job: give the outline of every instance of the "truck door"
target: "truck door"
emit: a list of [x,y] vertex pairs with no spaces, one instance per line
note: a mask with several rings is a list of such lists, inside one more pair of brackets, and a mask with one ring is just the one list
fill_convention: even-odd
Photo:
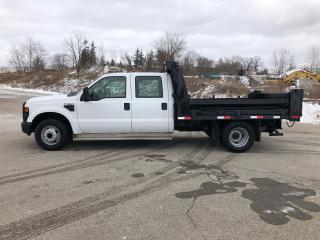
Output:
[[132,99],[132,132],[169,132],[168,90],[167,81],[167,77],[165,74],[137,73],[131,73]]
[[131,95],[130,80],[124,75],[109,76],[101,79],[91,86],[89,88],[90,101],[86,102],[79,100],[77,105],[78,121],[82,133],[126,133],[131,132]]

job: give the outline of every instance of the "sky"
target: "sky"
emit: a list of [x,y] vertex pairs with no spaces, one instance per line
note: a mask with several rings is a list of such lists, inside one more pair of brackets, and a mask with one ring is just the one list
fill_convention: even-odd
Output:
[[84,32],[89,40],[94,40],[97,46],[102,46],[108,57],[114,57],[126,52],[133,53],[136,48],[151,49],[153,45],[154,39],[162,35],[166,32],[177,32],[185,35],[188,49],[214,59],[236,55],[245,56],[261,56],[266,65],[271,64],[271,56],[274,49],[287,48],[294,54],[298,65],[304,65],[308,49],[313,45],[320,45],[320,0],[178,0],[112,0],[89,0],[18,0],[14,1],[0,0],[0,66],[8,65],[9,52],[13,45],[18,45],[29,37],[40,42],[50,55],[57,53],[64,52],[63,40],[74,31]]

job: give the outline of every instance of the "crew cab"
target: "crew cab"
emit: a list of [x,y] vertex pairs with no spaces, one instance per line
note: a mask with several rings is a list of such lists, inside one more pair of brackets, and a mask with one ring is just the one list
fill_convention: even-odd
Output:
[[294,89],[285,94],[268,94],[257,91],[252,92],[245,98],[222,98],[190,99],[182,73],[178,64],[173,61],[168,61],[164,66],[164,72],[138,72],[105,74],[78,93],[67,95],[56,95],[32,98],[23,103],[23,120],[21,124],[22,131],[30,136],[33,131],[38,145],[47,150],[60,150],[69,140],[113,140],[136,139],[172,139],[174,131],[204,131],[212,140],[216,144],[220,142],[229,150],[235,152],[243,152],[249,149],[255,141],[260,141],[262,132],[267,132],[272,136],[278,136],[283,135],[277,130],[281,129],[281,119],[287,119],[293,121],[299,121],[302,114],[302,106],[303,90]]

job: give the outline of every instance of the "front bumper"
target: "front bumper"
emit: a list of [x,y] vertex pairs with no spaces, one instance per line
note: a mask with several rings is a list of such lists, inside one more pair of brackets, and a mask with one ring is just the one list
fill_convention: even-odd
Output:
[[30,123],[22,121],[21,124],[22,133],[23,132],[27,134],[27,135],[31,135],[32,131],[32,123]]

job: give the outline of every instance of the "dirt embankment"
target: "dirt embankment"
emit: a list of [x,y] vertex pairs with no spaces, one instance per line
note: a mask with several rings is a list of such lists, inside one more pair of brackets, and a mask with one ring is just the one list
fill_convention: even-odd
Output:
[[0,84],[8,85],[12,87],[15,87],[31,89],[40,89],[50,91],[61,92],[65,93],[70,91],[74,91],[78,89],[89,82],[97,78],[100,73],[96,72],[89,72],[81,74],[79,77],[72,71],[68,70],[61,71],[49,70],[43,70],[45,71],[22,73],[14,73],[10,72],[6,73],[0,73]]
[[[190,95],[195,98],[209,98],[214,96],[219,97],[230,97],[243,96],[254,90],[259,90],[271,93],[288,92],[288,86],[282,81],[268,81],[250,76],[239,77],[237,76],[224,76],[220,79],[213,79],[194,77],[185,77],[188,90]],[[35,89],[65,93],[77,91],[94,80],[99,76],[103,74],[101,71],[92,69],[77,76],[75,72],[69,69],[64,71],[46,70],[37,72],[21,73],[14,73],[10,72],[6,73],[0,73],[0,84],[8,85],[12,87]],[[305,97],[315,99],[320,99],[320,86],[315,85],[312,89],[305,89]]]

